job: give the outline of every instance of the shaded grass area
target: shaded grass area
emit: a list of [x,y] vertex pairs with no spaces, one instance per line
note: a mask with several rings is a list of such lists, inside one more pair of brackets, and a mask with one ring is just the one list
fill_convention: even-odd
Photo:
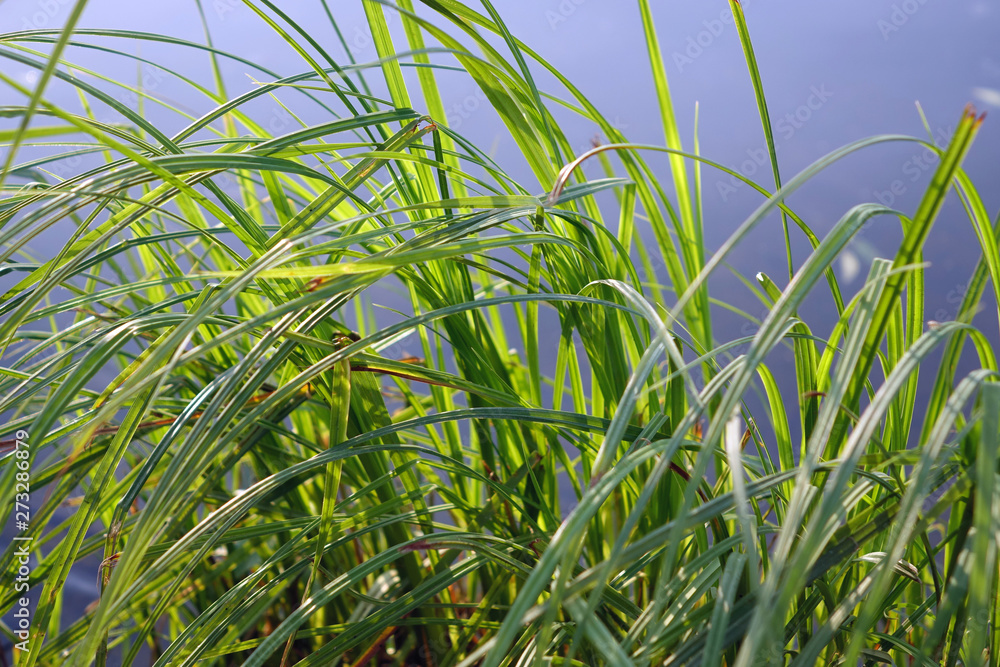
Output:
[[[971,321],[1000,272],[995,224],[961,166],[982,120],[967,108],[946,148],[906,136],[876,136],[839,148],[790,178],[778,169],[762,80],[738,1],[734,10],[772,164],[771,183],[757,183],[703,157],[681,137],[648,0],[638,0],[665,137],[662,146],[632,144],[559,72],[511,34],[488,0],[478,9],[450,0],[361,1],[380,59],[346,62],[269,1],[246,3],[303,57],[303,71],[285,77],[204,44],[120,30],[74,29],[86,2],[78,0],[64,30],[0,34],[0,58],[39,72],[33,90],[0,73],[20,102],[1,109],[6,157],[0,177],[0,314],[1,496],[12,507],[23,481],[31,482],[32,640],[17,665],[137,664],[143,650],[159,665],[630,665],[997,664],[1000,405],[994,349]],[[903,213],[875,203],[853,207],[820,239],[785,200],[837,161],[889,142],[919,142],[942,157],[917,210]],[[747,233],[780,220],[789,274],[745,281],[767,316],[752,337],[720,342],[713,332],[708,282]],[[982,250],[955,322],[926,322],[922,250],[947,196],[959,198]],[[459,69],[480,89],[519,148],[534,181],[516,178],[446,124],[437,75]],[[759,191],[762,204],[718,250],[705,247],[700,188],[703,169],[719,169]],[[187,86],[211,108],[197,117],[136,86],[104,79],[71,59],[89,49],[133,61]],[[842,293],[830,265],[866,224],[888,215],[905,230],[894,258],[877,259],[857,293]],[[215,87],[130,53],[134,40],[201,52]],[[99,601],[62,623],[66,583],[94,553],[101,556]],[[559,124],[566,112],[597,124],[608,142],[576,158]],[[832,331],[812,331],[797,310],[820,289],[833,297]],[[795,392],[782,391],[766,362],[781,344],[795,350]],[[258,84],[238,96],[225,90],[223,60],[252,69]],[[673,183],[660,183],[645,158],[666,152]],[[48,102],[48,90],[77,92],[79,111]],[[284,110],[282,128],[253,112],[263,100]],[[808,258],[792,258],[790,238],[800,233],[812,244]],[[370,305],[388,288],[398,291],[390,314]],[[578,167],[589,159],[604,165],[602,178],[586,179]],[[0,554],[3,572],[18,570],[15,544]],[[183,128],[168,134],[153,118],[168,112]],[[967,347],[978,361],[972,373],[956,371]],[[0,610],[12,610],[20,595],[11,587],[0,598]],[[751,414],[745,401],[760,386],[765,405]],[[919,382],[932,385],[930,402],[917,402]],[[122,89],[142,100],[137,110],[121,100]],[[336,6],[316,15],[336,28]],[[542,72],[561,89],[539,90]]]

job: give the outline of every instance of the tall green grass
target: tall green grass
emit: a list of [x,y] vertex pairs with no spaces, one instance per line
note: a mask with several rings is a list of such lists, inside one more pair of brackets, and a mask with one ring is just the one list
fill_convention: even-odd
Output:
[[[316,25],[302,25],[266,0],[245,3],[302,57],[302,72],[283,76],[205,44],[125,30],[74,29],[86,0],[76,2],[64,30],[0,34],[2,61],[39,72],[36,87],[26,88],[0,67],[0,80],[19,101],[0,110],[12,123],[0,135],[7,157],[0,179],[0,342],[1,506],[14,507],[17,430],[30,433],[34,607],[30,648],[17,665],[143,664],[168,665],[792,665],[835,664],[996,665],[1000,651],[998,581],[1000,406],[995,351],[971,320],[1000,282],[996,227],[961,165],[982,120],[966,109],[946,149],[910,136],[877,136],[838,149],[791,178],[779,174],[762,83],[739,2],[732,2],[772,161],[774,184],[756,184],[700,155],[678,126],[649,1],[638,0],[663,127],[664,146],[633,145],[565,77],[506,29],[501,6],[440,0],[361,1],[379,58],[355,63],[317,33],[343,35],[336,3],[316,5]],[[816,236],[785,199],[831,164],[888,142],[920,142],[942,157],[916,211],[864,204],[847,211],[823,239]],[[709,280],[744,236],[780,212],[789,259],[788,278],[759,275],[753,293],[769,313],[754,336],[719,342],[713,332]],[[948,196],[959,198],[982,250],[955,322],[926,322],[922,248]],[[524,185],[447,124],[438,77],[457,68],[481,90],[519,148],[537,185]],[[722,169],[760,192],[761,205],[718,250],[705,246],[700,186],[702,169]],[[857,293],[842,293],[830,266],[854,235],[875,218],[896,218],[904,237],[893,258],[877,260]],[[196,118],[137,85],[107,79],[72,60],[90,49],[157,69],[209,110]],[[134,53],[136,41],[198,52],[213,73],[214,89]],[[609,142],[576,159],[560,124],[569,112],[596,124]],[[813,332],[797,312],[818,290],[831,294],[833,330]],[[66,608],[68,578],[93,575],[98,561],[99,599],[84,610]],[[781,344],[795,348],[795,389],[784,392],[766,362]],[[260,84],[237,96],[227,91],[221,69],[227,60],[248,69]],[[667,152],[673,183],[669,193],[646,159]],[[810,241],[813,253],[793,265],[789,243],[797,233]],[[287,109],[288,127],[270,133],[264,106]],[[82,112],[49,102],[53,90],[76,92]],[[589,159],[604,164],[605,176],[588,180],[576,166]],[[11,544],[0,557],[6,577],[19,566]],[[957,372],[966,347],[973,349],[977,371]],[[763,387],[764,407],[751,414],[746,400]],[[11,610],[20,595],[4,587],[0,610]],[[120,100],[128,92],[142,100],[138,111]],[[560,90],[539,90],[541,77],[559,82]]]

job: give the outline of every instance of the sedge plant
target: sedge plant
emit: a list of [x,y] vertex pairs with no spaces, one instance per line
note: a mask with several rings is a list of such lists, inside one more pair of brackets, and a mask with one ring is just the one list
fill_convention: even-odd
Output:
[[[203,41],[78,25],[87,0],[76,0],[62,29],[0,34],[0,80],[7,89],[0,184],[0,415],[0,495],[6,508],[30,495],[30,585],[34,601],[28,642],[8,622],[0,626],[19,666],[52,665],[632,665],[996,665],[1000,655],[998,584],[1000,400],[994,347],[972,321],[1000,285],[997,226],[961,165],[983,119],[966,109],[947,147],[900,134],[866,138],[834,151],[791,178],[779,172],[762,80],[739,2],[731,1],[771,160],[770,181],[758,183],[702,156],[678,125],[649,0],[637,0],[663,129],[662,145],[633,145],[568,79],[510,32],[491,0],[359,0],[378,56],[355,63],[331,1],[315,3],[316,25],[303,25],[270,0],[243,0],[301,59],[301,71],[279,74]],[[853,207],[820,239],[786,200],[837,161],[891,142],[919,142],[942,157],[916,211],[896,211],[874,202]],[[709,283],[748,232],[780,221],[789,274],[756,277],[750,292],[769,312],[753,336],[719,341],[713,322]],[[980,242],[979,258],[955,321],[926,321],[922,249],[947,197],[957,197]],[[438,79],[457,73],[475,84],[514,140],[526,166],[519,177],[448,125]],[[760,205],[718,249],[706,247],[701,199],[702,170],[722,170],[760,193]],[[854,236],[876,219],[904,230],[894,256],[876,260],[858,291],[843,293],[830,266]],[[115,80],[75,60],[95,50],[187,88],[197,113],[135,83]],[[180,48],[203,57],[215,86],[135,53],[134,43]],[[607,142],[577,157],[560,124],[570,114],[597,125]],[[816,331],[798,316],[800,305],[821,291],[833,306],[831,330]],[[794,391],[768,368],[769,356],[781,345],[794,349]],[[97,591],[87,608],[69,608],[70,581],[96,574]],[[222,72],[233,63],[249,72],[254,84],[234,94]],[[0,572],[13,581],[21,542],[1,545]],[[670,179],[661,181],[648,159],[666,153]],[[38,73],[32,88],[8,74],[14,65]],[[50,102],[53,91],[75,93],[80,109]],[[283,128],[261,116],[261,104],[283,109]],[[0,611],[13,610],[22,593],[5,586]],[[812,253],[793,259],[791,239],[805,237]],[[598,179],[577,168],[587,160],[604,166]],[[539,89],[542,75],[560,89]]]

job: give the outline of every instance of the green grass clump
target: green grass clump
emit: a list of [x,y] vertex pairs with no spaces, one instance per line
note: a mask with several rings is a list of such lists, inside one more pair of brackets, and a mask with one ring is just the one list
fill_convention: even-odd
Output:
[[[905,136],[878,136],[835,150],[789,180],[779,175],[761,80],[738,1],[732,1],[770,152],[776,192],[683,148],[648,0],[638,0],[664,129],[664,147],[632,145],[570,82],[510,33],[489,0],[481,12],[454,0],[362,2],[379,60],[351,63],[267,0],[245,3],[303,57],[303,72],[284,77],[206,44],[122,30],[75,29],[86,0],[77,0],[63,30],[0,34],[0,58],[39,73],[33,90],[0,71],[19,103],[2,108],[5,160],[0,177],[0,383],[2,507],[14,507],[19,460],[30,462],[33,634],[17,665],[143,664],[168,665],[727,665],[996,665],[1000,655],[998,581],[1000,398],[994,349],[971,321],[1000,279],[996,226],[960,165],[982,121],[967,109],[946,149]],[[785,200],[827,166],[881,143],[918,141],[942,157],[917,210],[907,213],[868,203],[852,209],[820,240]],[[708,282],[741,238],[779,213],[790,264],[787,278],[759,275],[750,292],[769,312],[754,336],[720,343],[713,331]],[[952,189],[976,230],[982,250],[955,322],[926,322],[922,246]],[[457,68],[478,86],[517,144],[534,180],[517,179],[447,125],[436,76]],[[761,194],[761,205],[714,254],[704,242],[700,184],[706,166],[743,179]],[[901,222],[904,237],[893,259],[877,259],[858,293],[842,294],[830,265],[864,225],[883,215]],[[108,80],[69,59],[95,49],[184,86],[206,111],[197,117],[137,85]],[[213,73],[214,89],[133,54],[135,42],[199,51]],[[594,122],[609,142],[576,159],[559,123],[570,113]],[[831,331],[813,331],[796,313],[818,291],[836,307]],[[67,609],[67,578],[92,575],[97,568],[100,597],[86,609]],[[766,361],[783,344],[795,349],[795,388],[782,390]],[[260,82],[237,96],[227,92],[221,71],[233,61]],[[645,158],[656,151],[669,153],[672,187],[659,183]],[[11,581],[19,565],[15,543],[2,550],[0,568]],[[804,234],[814,250],[795,266],[789,238]],[[79,94],[79,111],[49,102],[52,90]],[[588,180],[576,166],[589,158],[604,165],[605,177]],[[322,31],[338,34],[336,4],[324,5]],[[21,594],[5,586],[0,611],[13,610]],[[766,398],[751,416],[747,403],[757,387]],[[958,374],[968,343],[976,370]],[[534,81],[543,74],[562,89],[542,92]],[[276,132],[267,105],[289,121]],[[28,459],[13,452],[27,433]]]

